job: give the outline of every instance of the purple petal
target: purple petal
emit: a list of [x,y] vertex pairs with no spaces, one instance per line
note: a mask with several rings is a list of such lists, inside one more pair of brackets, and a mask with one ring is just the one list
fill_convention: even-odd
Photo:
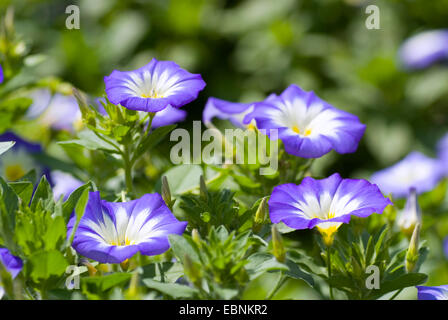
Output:
[[378,184],[382,192],[387,194],[391,194],[395,197],[399,198],[403,198],[407,196],[410,189],[415,188],[418,194],[431,190],[436,186],[443,176],[442,166],[438,160],[430,158],[418,152],[412,152],[402,160],[390,167],[380,171],[372,175],[371,180],[374,183]]
[[245,116],[253,111],[254,103],[240,103],[230,102],[216,98],[210,97],[207,102],[203,112],[203,122],[207,125],[211,123],[213,118],[218,118],[223,120],[227,120],[231,121],[233,125],[243,128],[247,124],[250,122],[245,119]]
[[75,178],[70,174],[60,171],[52,171],[51,174],[53,185],[53,192],[55,200],[58,200],[62,196],[64,201],[69,197],[71,193],[84,184],[83,182]]
[[179,67],[176,63],[169,61],[159,61],[153,58],[150,63],[136,70],[127,72],[113,71],[110,76],[105,76],[106,93],[110,101],[115,104],[120,104],[125,107],[132,110],[151,112],[161,111],[169,105],[173,107],[178,108],[196,99],[200,91],[205,87],[205,83],[199,74],[193,74]]
[[435,30],[422,32],[406,40],[403,44],[399,51],[399,57],[405,68],[412,69],[420,69],[425,68],[436,62],[448,59],[448,29],[442,30]]
[[256,121],[258,129],[277,129],[279,138],[284,143],[286,153],[305,158],[319,158],[333,149],[342,154],[355,152],[366,128],[356,116],[335,108],[324,101],[312,92],[307,92],[295,85],[290,85],[279,97],[271,96],[263,102],[255,104],[254,111],[250,114]]
[[448,285],[442,285],[440,286],[416,286],[416,287],[418,291],[418,300],[448,300]]
[[[187,223],[178,221],[167,207],[159,194],[147,194],[138,199],[127,202],[120,202],[114,203],[101,200],[98,192],[91,192],[85,213],[80,221],[74,237],[72,245],[79,254],[103,263],[119,263],[131,257],[138,252],[147,255],[154,255],[162,253],[169,249],[168,234],[182,234],[185,230]],[[74,217],[68,225],[68,236],[72,233]]]
[[269,202],[269,207],[271,222],[276,223],[282,222],[290,227],[296,229],[300,229],[311,228],[322,223],[335,222],[348,223],[352,215],[360,217],[366,217],[374,213],[382,213],[384,209],[387,205],[391,204],[390,200],[384,197],[379,190],[377,186],[372,184],[365,180],[343,179],[337,173],[325,179],[317,180],[310,177],[305,177],[300,185],[290,184],[286,184],[275,187],[271,195]]

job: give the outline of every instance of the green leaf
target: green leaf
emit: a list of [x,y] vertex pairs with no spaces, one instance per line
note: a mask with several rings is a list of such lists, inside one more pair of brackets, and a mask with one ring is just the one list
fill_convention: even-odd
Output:
[[145,137],[138,147],[131,161],[135,161],[137,159],[145,152],[149,151],[155,146],[167,135],[175,128],[178,126],[174,124],[172,125],[171,125],[160,127],[154,130],[149,134]]
[[166,171],[164,175],[166,176],[169,182],[170,188],[172,195],[178,195],[186,192],[198,187],[199,185],[199,179],[203,172],[201,166],[197,165],[184,164],[176,166]]
[[35,211],[39,202],[42,202],[43,209],[44,208],[51,211],[51,207],[54,205],[54,201],[52,189],[44,174],[41,179],[39,184],[38,187],[37,187],[30,205],[30,210]]
[[22,201],[24,203],[28,205],[31,199],[33,192],[34,188],[32,183],[29,181],[18,181],[16,182],[10,182],[9,185],[14,191],[17,195]]
[[252,255],[248,257],[248,262],[245,266],[251,280],[255,279],[264,273],[270,271],[287,271],[289,270],[288,266],[277,261],[274,256],[268,253],[259,252]]
[[174,254],[183,262],[184,256],[187,255],[190,257],[193,262],[200,262],[200,258],[196,250],[195,251],[195,246],[191,239],[187,239],[186,236],[181,236],[174,234],[172,234],[168,236],[169,242]]
[[10,186],[0,177],[0,236],[8,247],[11,249],[13,242],[13,230],[15,229],[16,221],[16,212],[18,208],[19,204],[19,200],[16,194]]
[[409,274],[404,274],[392,280],[387,281],[383,281],[380,285],[379,291],[373,291],[373,297],[377,298],[389,292],[409,287],[413,287],[421,284],[426,282],[428,277],[426,274],[420,273],[407,273]]
[[[80,220],[84,213],[86,208],[89,197],[89,188],[84,188],[79,198],[79,199],[76,204],[74,209],[75,213],[76,220],[73,227],[71,235],[70,235],[68,244],[71,244],[76,230]],[[65,217],[65,213],[63,213]]]
[[232,171],[231,175],[240,186],[250,189],[253,189],[260,188],[260,183],[257,183],[253,181],[254,180],[249,178],[249,177],[237,174],[233,172]]
[[118,272],[120,273],[115,273],[99,277],[90,277],[81,279],[83,287],[87,287],[89,292],[97,292],[102,293],[114,287],[122,286],[130,280],[132,276],[132,273],[128,273]]
[[142,266],[143,272],[141,276],[142,279],[151,279],[162,282],[174,283],[177,280],[184,275],[184,272],[182,264],[177,262],[176,263],[168,262],[161,262],[159,263],[152,263],[143,267]]
[[59,249],[66,237],[67,230],[65,220],[60,216],[55,216],[49,223],[48,227],[46,231],[42,236],[46,250],[56,249]]
[[286,265],[288,266],[289,270],[285,272],[285,276],[286,275],[294,279],[301,279],[305,281],[309,286],[313,287],[314,285],[314,281],[311,275],[301,270],[301,268],[296,264],[292,261],[288,259],[287,261],[286,259]]
[[65,145],[78,145],[86,148],[90,150],[101,150],[113,153],[118,153],[118,150],[113,146],[111,142],[107,142],[98,137],[93,131],[89,130],[83,130],[78,135],[79,139],[72,140],[66,141],[58,142],[58,144]]
[[142,282],[149,288],[154,289],[162,293],[170,296],[176,299],[183,298],[192,298],[198,294],[198,290],[187,286],[174,283],[164,283],[156,281],[150,279],[146,279]]
[[8,150],[12,147],[14,146],[15,142],[16,141],[7,141],[5,142],[0,142],[0,155],[2,154]]
[[27,267],[27,273],[35,283],[38,283],[49,279],[53,277],[62,277],[65,273],[68,264],[63,255],[59,251],[55,250],[48,251],[40,251],[35,253],[30,256],[28,261],[26,265]]
[[82,197],[83,202],[84,200],[85,202],[88,198],[85,194],[85,190],[90,191],[91,189],[91,183],[89,182],[79,187],[74,191],[73,191],[63,205],[63,217],[67,223],[69,219],[71,214]]

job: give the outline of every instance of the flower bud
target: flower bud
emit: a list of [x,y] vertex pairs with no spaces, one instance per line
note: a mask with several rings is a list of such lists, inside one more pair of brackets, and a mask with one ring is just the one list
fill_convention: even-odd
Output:
[[120,263],[120,265],[123,271],[127,271],[129,268],[129,259],[128,259],[124,260],[124,261]]
[[197,229],[196,228],[192,230],[192,240],[199,246],[197,247],[201,247],[201,238]]
[[259,232],[262,225],[265,221],[268,214],[268,207],[266,197],[264,197],[260,203],[255,214],[253,227],[253,231],[255,232]]
[[273,254],[279,262],[285,262],[286,258],[286,252],[284,247],[283,240],[281,235],[278,231],[275,225],[273,225],[271,230],[272,234],[273,252]]
[[87,259],[83,258],[79,261],[78,265],[81,266],[86,266],[88,270],[88,272],[90,276],[94,276],[97,272],[97,270]]
[[268,213],[268,209],[266,197],[264,197],[260,203],[256,212],[255,217],[255,223],[260,224],[264,223]]
[[172,210],[172,201],[170,189],[167,178],[168,177],[164,176],[162,178],[162,197],[168,207]]
[[194,264],[194,262],[193,262],[188,254],[184,255],[183,263],[185,275],[187,276],[192,283],[196,285],[199,284],[200,278],[201,278],[200,271]]
[[405,266],[408,273],[414,271],[416,267],[419,257],[419,243],[420,231],[421,227],[420,223],[417,223],[412,234],[412,235],[406,256],[406,261]]
[[411,188],[409,193],[405,207],[399,214],[397,221],[397,225],[399,226],[403,233],[405,233],[408,238],[411,236],[415,228],[416,224],[422,222],[421,214],[421,210],[418,202],[416,190],[415,188]]

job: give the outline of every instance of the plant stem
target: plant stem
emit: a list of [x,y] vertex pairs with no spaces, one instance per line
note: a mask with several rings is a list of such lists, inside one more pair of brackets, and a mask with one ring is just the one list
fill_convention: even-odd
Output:
[[132,168],[133,164],[130,160],[129,155],[129,148],[126,144],[125,146],[125,149],[122,155],[123,157],[124,166],[125,172],[125,176],[126,188],[128,193],[132,193],[133,188],[132,181]]
[[401,289],[400,289],[388,300],[393,300],[402,292],[403,288]]
[[329,288],[330,299],[334,301],[333,290],[330,280],[331,282],[331,250],[330,246],[327,246],[327,266],[328,270]]
[[286,277],[283,276],[283,272],[280,272],[280,273],[275,286],[274,287],[270,292],[268,296],[267,295],[266,300],[271,300],[273,297],[278,291],[281,287],[286,281]]

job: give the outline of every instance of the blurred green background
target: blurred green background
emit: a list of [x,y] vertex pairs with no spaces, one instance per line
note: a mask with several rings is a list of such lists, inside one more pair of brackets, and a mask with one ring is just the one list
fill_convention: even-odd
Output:
[[[376,1],[348,0],[251,0],[241,1],[207,0],[133,0],[129,1],[107,0],[54,1],[34,0],[2,0],[0,10],[12,4],[15,8],[17,31],[31,47],[31,53],[45,54],[46,60],[33,70],[39,76],[56,75],[93,95],[102,95],[104,87],[103,77],[115,69],[130,70],[144,65],[154,57],[163,60],[173,60],[189,71],[202,74],[208,85],[198,99],[186,107],[189,117],[186,126],[193,120],[199,119],[208,95],[234,101],[247,102],[263,98],[271,92],[279,93],[293,82],[306,90],[312,90],[335,106],[358,115],[368,128],[357,153],[349,155],[330,154],[318,161],[316,173],[322,175],[337,171],[348,176],[367,177],[371,172],[392,164],[412,150],[419,150],[431,155],[438,138],[447,131],[448,89],[448,68],[438,65],[422,71],[407,72],[401,68],[397,56],[397,49],[406,38],[423,30],[445,28],[448,21],[448,0],[398,0]],[[66,17],[65,8],[71,4],[79,5],[81,19],[80,30],[68,30],[65,26]],[[369,30],[364,26],[367,15],[364,10],[368,4],[376,4],[380,10],[380,30]]]
[[[191,72],[201,74],[208,85],[196,101],[184,107],[189,113],[188,119],[182,126],[191,126],[191,120],[200,120],[206,100],[210,96],[232,101],[247,102],[264,99],[270,92],[280,93],[293,82],[306,90],[311,90],[336,107],[358,115],[368,127],[356,153],[343,155],[332,152],[315,162],[314,175],[325,176],[337,171],[346,177],[369,177],[372,172],[391,165],[414,149],[435,157],[435,146],[439,138],[448,131],[448,65],[435,65],[424,70],[409,72],[401,67],[397,55],[398,49],[406,38],[425,30],[448,28],[448,0],[390,0],[380,1],[344,0],[257,0],[234,1],[214,0],[131,0],[127,1],[111,0],[1,0],[0,12],[12,4],[15,10],[15,27],[30,49],[30,54],[42,54],[46,59],[31,70],[38,77],[57,76],[94,96],[102,96],[104,88],[103,77],[115,70],[131,70],[143,66],[154,57],[160,60],[172,60]],[[317,298],[299,281],[287,283],[276,298]],[[66,7],[72,4],[80,6],[80,30],[69,30],[65,27]],[[380,30],[370,30],[365,27],[367,16],[365,9],[371,3],[380,8]],[[244,298],[261,299],[266,293],[261,285],[275,281],[268,273],[249,288]],[[437,253],[437,258],[444,261],[430,278],[430,284],[444,284],[448,277],[445,260]],[[442,252],[439,239],[429,239],[433,253]],[[415,297],[415,289],[410,289],[409,297]]]

